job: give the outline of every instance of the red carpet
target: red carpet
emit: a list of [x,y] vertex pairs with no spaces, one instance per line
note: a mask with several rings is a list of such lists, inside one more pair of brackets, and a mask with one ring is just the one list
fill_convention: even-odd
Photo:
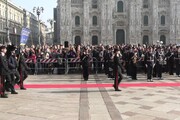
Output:
[[[70,88],[68,89],[73,88],[99,88],[104,87],[109,88],[107,87],[112,87],[112,84],[25,84],[25,87],[28,88],[37,88],[41,89],[50,88],[62,88],[60,89],[66,88]],[[122,83],[121,82],[120,87],[180,87],[180,82],[176,82],[178,83]],[[16,87],[17,89],[17,86]]]

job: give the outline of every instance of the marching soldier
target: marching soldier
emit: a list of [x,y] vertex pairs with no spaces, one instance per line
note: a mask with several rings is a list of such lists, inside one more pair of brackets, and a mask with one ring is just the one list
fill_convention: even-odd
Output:
[[18,70],[17,72],[18,64],[16,58],[16,56],[15,51],[16,47],[12,45],[9,45],[7,48],[7,54],[8,66],[11,71],[12,71],[11,78],[13,86],[19,82],[20,80],[20,76]]
[[[12,72],[8,67],[8,63],[6,55],[7,50],[5,46],[1,46],[1,57],[0,55],[1,59],[0,61],[1,63],[1,69],[2,83],[3,88],[2,86],[2,92],[1,96],[4,97],[6,97],[5,93],[4,95],[4,90],[8,90],[7,91],[12,93],[10,94],[19,94],[15,91],[12,81],[10,74],[11,76]],[[6,79],[6,82],[4,82],[4,79]]]
[[169,75],[173,75],[174,73],[174,51],[172,51],[172,47],[171,49],[170,47],[166,55],[167,59],[167,63]]
[[89,66],[90,56],[88,52],[88,50],[89,49],[85,48],[85,51],[81,57],[82,64],[83,72],[83,77],[85,81],[87,81],[89,77]]
[[176,50],[174,54],[175,60],[176,70],[176,74],[179,78],[180,76],[180,49],[179,45],[176,49]]
[[24,86],[24,81],[28,76],[28,72],[30,69],[27,65],[25,61],[24,54],[22,50],[21,50],[18,56],[18,64],[19,62],[18,70],[20,74],[20,82],[17,84],[19,85],[21,90],[26,90],[26,88]]
[[147,69],[147,82],[153,82],[152,77],[153,67],[154,69],[155,63],[155,58],[153,52],[153,48],[149,48],[148,47],[147,52],[145,55],[145,65]]
[[0,79],[1,79],[0,88],[1,98],[8,98],[7,94],[5,94],[5,73],[9,73],[10,72],[8,68],[4,63],[5,59],[6,61],[5,55],[6,51],[6,47],[5,46],[1,46],[0,49],[0,53],[1,51],[0,56],[0,67],[1,65],[0,70],[0,74],[1,78]]
[[162,80],[162,68],[164,61],[164,55],[165,57],[163,50],[164,49],[158,48],[157,47],[157,51],[155,55],[156,59],[156,69],[159,81],[160,80]]
[[114,72],[115,78],[113,87],[115,88],[115,91],[121,91],[118,87],[120,83],[123,78],[122,74],[122,70],[124,70],[122,65],[120,61],[120,59],[121,55],[120,57],[121,54],[119,49],[115,49],[114,52]]

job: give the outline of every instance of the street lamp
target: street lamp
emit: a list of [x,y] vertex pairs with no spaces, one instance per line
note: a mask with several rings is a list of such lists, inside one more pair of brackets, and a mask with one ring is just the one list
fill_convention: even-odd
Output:
[[40,30],[40,22],[39,17],[42,12],[43,14],[44,8],[42,7],[34,7],[33,9],[33,13],[36,13],[38,17],[38,23],[39,33],[38,37],[39,45],[41,45],[40,36],[41,36],[40,33],[41,35]]
[[56,21],[52,19],[48,19],[47,22],[49,22],[51,26],[51,28],[52,40],[54,40],[53,29],[53,23],[57,22]]

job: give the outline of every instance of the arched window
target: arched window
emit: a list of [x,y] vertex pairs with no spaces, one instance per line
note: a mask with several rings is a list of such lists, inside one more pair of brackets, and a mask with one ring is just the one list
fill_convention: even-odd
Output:
[[75,25],[78,26],[80,25],[80,18],[81,17],[77,16],[75,18]]
[[161,17],[161,25],[163,25],[164,27],[165,23],[165,16],[163,14]]
[[92,36],[92,45],[98,45],[98,36]]
[[98,7],[98,3],[97,0],[92,0],[92,8],[97,8]]
[[117,12],[123,12],[123,2],[122,1],[118,1],[117,6]]
[[143,35],[143,44],[144,44],[148,45],[149,43],[149,36],[145,35],[144,37]]
[[143,8],[148,8],[148,0],[143,0]]
[[148,26],[149,22],[148,20],[148,16],[146,14],[144,17],[144,26]]
[[97,16],[93,16],[92,20],[93,26],[96,26],[97,24]]
[[81,45],[81,37],[80,36],[76,36],[75,39],[75,45]]
[[162,41],[165,46],[166,43],[166,36],[165,35],[161,35],[160,37],[160,41]]

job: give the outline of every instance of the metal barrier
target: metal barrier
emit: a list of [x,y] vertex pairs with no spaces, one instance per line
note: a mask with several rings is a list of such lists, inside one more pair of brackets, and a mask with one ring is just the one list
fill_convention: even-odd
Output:
[[[35,62],[31,59],[26,59],[25,61],[30,68],[31,68],[32,72],[32,74],[62,74],[77,73],[82,71],[81,60],[80,58],[67,58],[69,59],[61,58],[57,58],[55,59],[51,58],[49,59],[37,59],[37,61]],[[90,59],[89,63],[89,67],[90,73],[96,73],[104,72],[105,67],[106,66],[104,65],[108,63],[107,62],[99,60],[94,57]],[[140,61],[137,63],[137,67],[138,71],[144,71],[145,66],[143,65],[143,61]],[[112,62],[108,62],[109,65],[107,66],[112,69],[113,69],[113,62],[111,61]]]
[[[34,63],[33,59],[26,59],[25,61],[27,64],[31,69],[31,73],[34,74],[65,74],[72,73],[73,71],[76,72],[81,72],[82,68],[81,63],[81,59],[79,58],[71,58],[67,59],[61,58],[57,58],[59,59],[37,59],[36,63],[35,61]],[[95,58],[91,58],[89,62],[89,65],[90,73],[97,73],[98,69],[98,60]]]

